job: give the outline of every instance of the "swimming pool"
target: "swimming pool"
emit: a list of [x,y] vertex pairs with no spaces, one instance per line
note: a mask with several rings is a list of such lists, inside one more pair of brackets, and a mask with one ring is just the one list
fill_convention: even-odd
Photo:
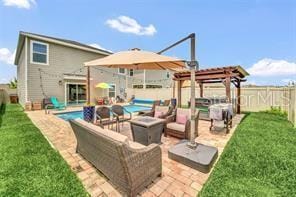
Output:
[[[64,120],[68,121],[72,119],[76,119],[79,118],[83,119],[83,111],[74,111],[72,112],[68,112],[56,114],[58,117]],[[151,108],[152,107],[137,105],[125,105],[127,106],[123,106],[126,110],[132,113],[133,113],[141,111],[150,110]]]

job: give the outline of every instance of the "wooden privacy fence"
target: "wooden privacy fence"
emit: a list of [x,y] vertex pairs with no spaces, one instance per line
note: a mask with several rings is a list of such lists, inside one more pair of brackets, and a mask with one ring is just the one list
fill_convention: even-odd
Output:
[[[288,118],[296,127],[296,86],[292,87],[241,87],[241,111],[251,111],[255,112],[258,111],[269,110],[272,106],[280,108],[288,113]],[[169,99],[173,97],[173,88],[164,88],[162,89],[127,89],[127,94],[129,99],[133,94],[138,98],[163,99]],[[203,92],[205,97],[225,97],[225,87],[218,88],[204,87]],[[182,88],[182,98],[181,105],[187,105],[187,103],[190,99],[190,88]],[[236,99],[236,92],[235,88],[231,88],[231,97]],[[196,95],[199,95],[199,88],[196,88]],[[175,89],[175,98],[177,98],[177,89]]]

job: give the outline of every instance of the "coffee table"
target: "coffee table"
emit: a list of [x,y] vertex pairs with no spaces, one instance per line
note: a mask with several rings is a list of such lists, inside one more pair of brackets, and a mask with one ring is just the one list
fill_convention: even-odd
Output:
[[133,138],[134,141],[142,144],[147,146],[148,145],[152,143],[155,143],[160,144],[161,142],[161,138],[164,127],[165,120],[163,119],[156,118],[152,117],[144,116],[143,117],[139,117],[131,120],[129,120],[131,127]]

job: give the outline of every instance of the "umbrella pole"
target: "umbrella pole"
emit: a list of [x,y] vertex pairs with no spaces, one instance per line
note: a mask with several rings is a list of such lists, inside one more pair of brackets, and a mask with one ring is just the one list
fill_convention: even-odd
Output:
[[87,66],[87,105],[90,105],[90,68],[91,67]]
[[190,65],[191,77],[191,106],[190,104],[191,108],[190,127],[190,140],[188,144],[189,147],[194,148],[198,145],[197,144],[195,141],[195,117],[196,110],[195,107],[195,71],[197,64],[195,57],[195,33],[191,38],[191,61],[189,67]]

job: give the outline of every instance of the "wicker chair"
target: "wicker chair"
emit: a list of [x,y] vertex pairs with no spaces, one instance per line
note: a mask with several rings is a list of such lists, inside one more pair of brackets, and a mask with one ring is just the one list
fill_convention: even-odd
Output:
[[[113,105],[111,108],[114,118],[115,116],[117,121],[117,127],[118,125],[117,131],[120,132],[119,122],[120,124],[121,122],[123,126],[123,123],[127,121],[132,119],[132,113],[126,110],[123,106],[119,105]],[[127,118],[126,114],[129,114]]]
[[76,151],[92,164],[108,178],[114,186],[115,186],[126,196],[135,196],[148,186],[155,179],[159,176],[161,176],[162,170],[162,157],[161,148],[156,144],[150,144],[148,147],[135,142],[129,141],[127,137],[123,135],[107,129],[103,129],[90,123],[88,123],[80,119],[70,121],[72,128],[77,139],[77,146]]
[[149,112],[144,113],[143,115],[142,113],[142,116],[146,116],[155,117],[155,112],[160,112],[163,114],[161,115],[156,118],[164,119],[168,116],[172,114],[173,110],[171,107],[165,106],[156,106],[154,110]]
[[143,115],[147,113],[149,113],[153,111],[154,111],[156,106],[160,106],[161,102],[160,100],[155,100],[153,103],[152,107],[150,111],[149,110],[141,111],[138,112],[138,115]]
[[116,119],[112,116],[111,117],[111,112],[110,108],[103,106],[102,107],[98,107],[96,111],[96,119],[95,124],[100,126],[104,128],[104,126],[108,125],[108,129],[109,129],[111,124],[112,128],[113,130],[113,124],[115,124],[117,123]]
[[[190,114],[190,109],[187,109],[177,108],[174,113],[166,118],[166,123],[164,131],[164,135],[165,137],[168,135],[182,139],[190,139],[190,118],[191,112]],[[187,120],[185,124],[180,124],[176,122],[176,117],[178,114],[182,114],[187,115],[188,120]],[[198,130],[198,126],[199,112],[197,109],[195,116],[195,136],[197,136]]]

